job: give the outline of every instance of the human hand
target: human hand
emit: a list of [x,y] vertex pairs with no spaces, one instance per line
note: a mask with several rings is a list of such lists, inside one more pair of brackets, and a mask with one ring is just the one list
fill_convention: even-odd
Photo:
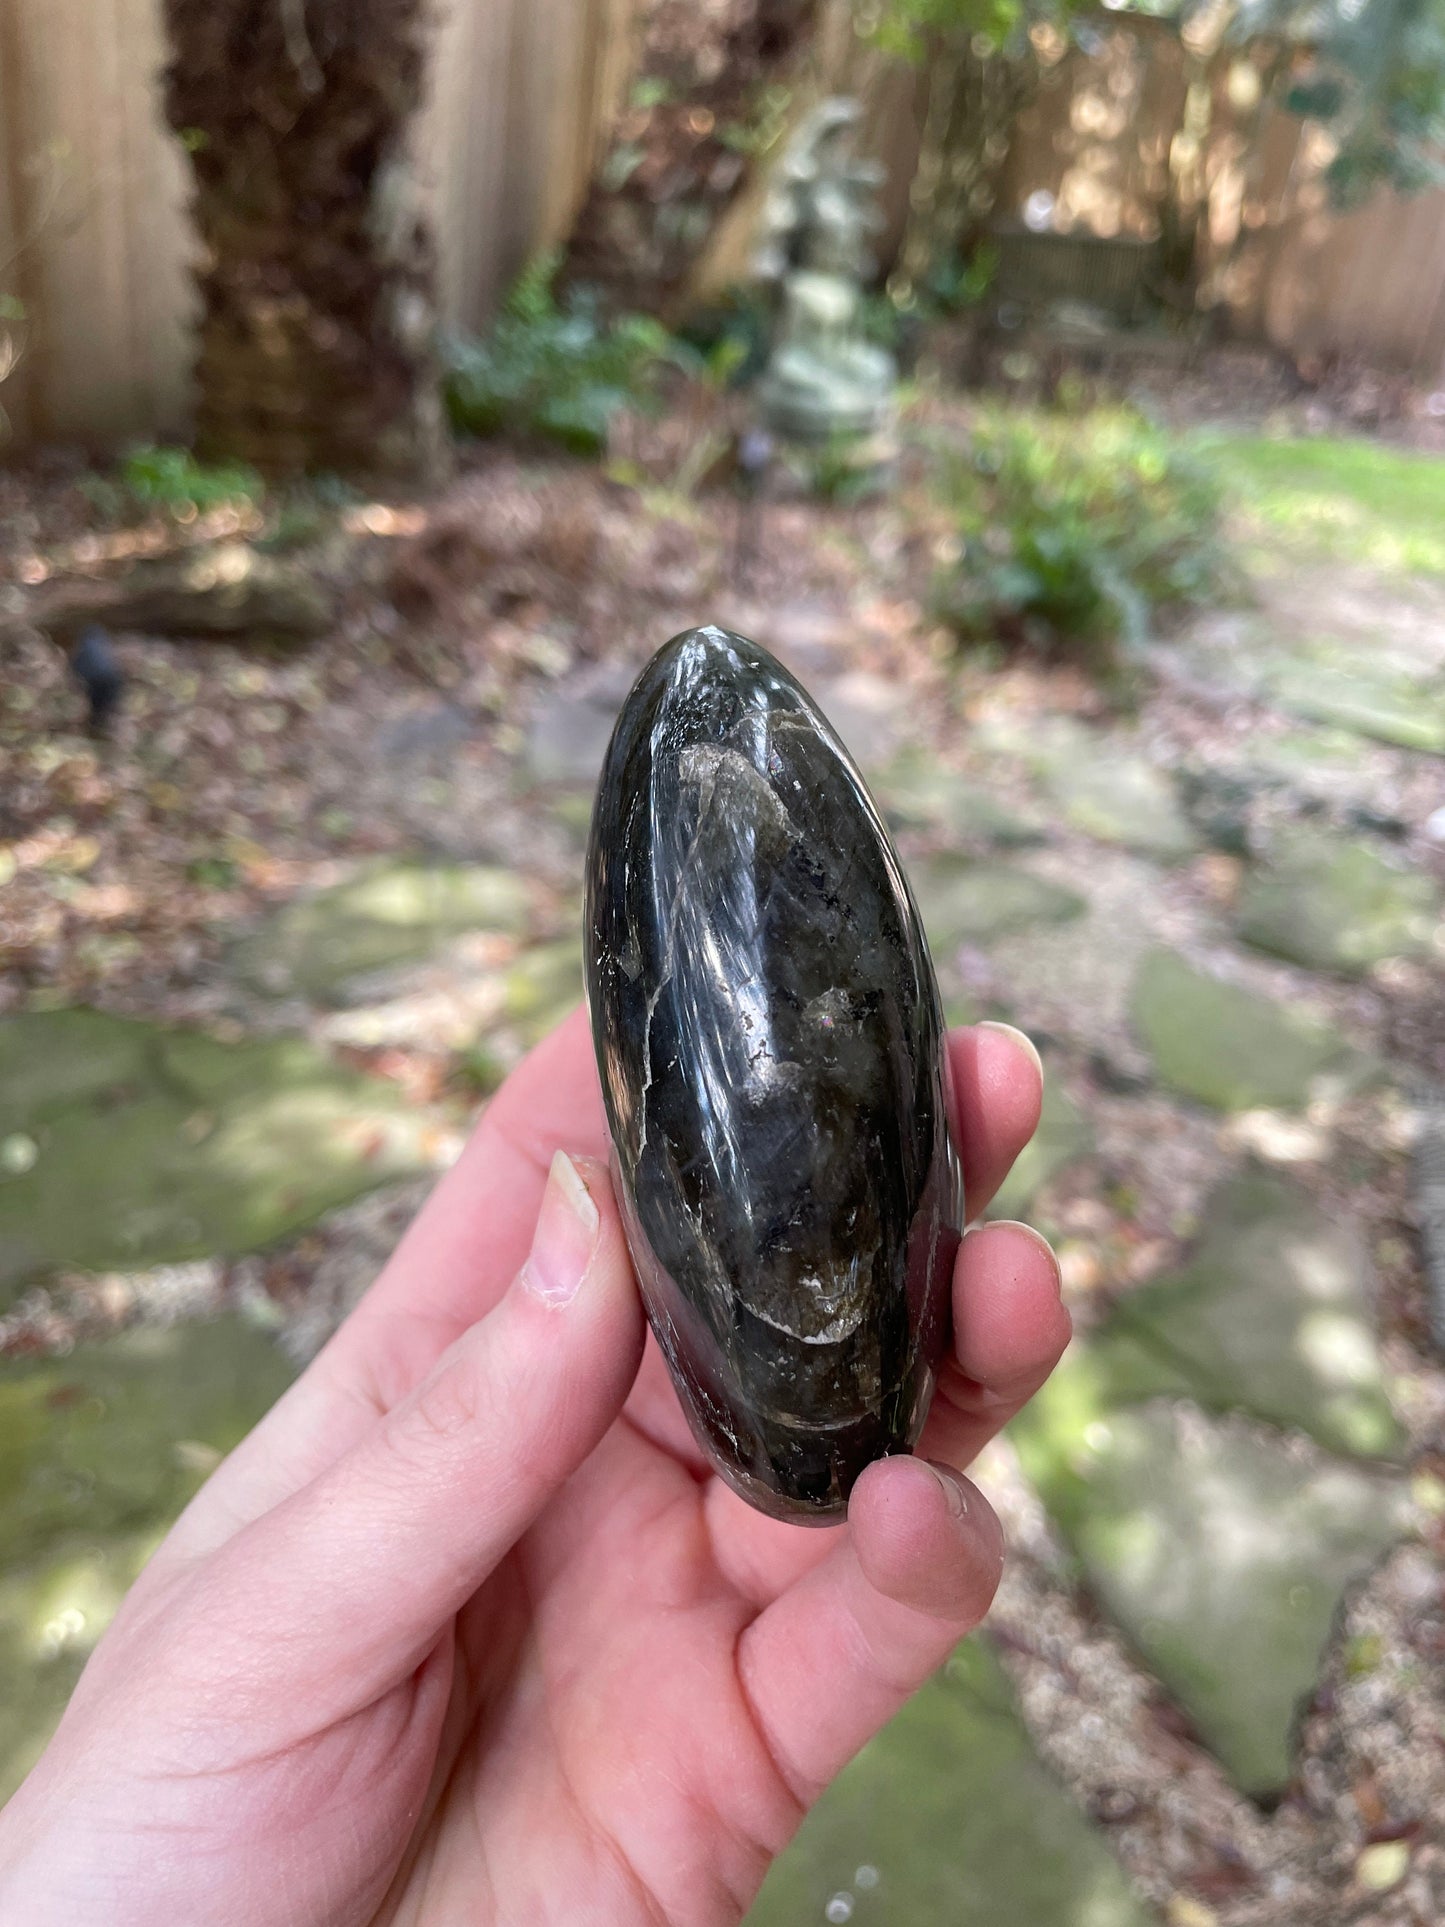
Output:
[[[0,1918],[34,1927],[356,1927],[360,1923],[706,1927],[737,1920],[811,1801],[986,1611],[1001,1569],[1001,1529],[962,1468],[1044,1380],[1068,1338],[1055,1261],[1024,1226],[990,1224],[963,1238],[954,1275],[955,1356],[944,1366],[921,1452],[872,1464],[855,1486],[845,1527],[801,1531],[752,1512],[706,1467],[645,1327],[605,1166],[606,1130],[585,1019],[578,1013],[520,1066],[362,1304],[291,1391],[201,1490],[146,1569],[94,1654],[45,1757],[0,1817]],[[980,1211],[1037,1125],[1038,1063],[1014,1032],[986,1025],[950,1036],[969,1208]]]

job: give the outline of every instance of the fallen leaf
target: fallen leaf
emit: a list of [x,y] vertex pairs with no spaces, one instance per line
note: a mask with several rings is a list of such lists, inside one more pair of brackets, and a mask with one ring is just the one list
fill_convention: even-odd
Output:
[[1408,1871],[1410,1859],[1410,1849],[1407,1842],[1398,1840],[1378,1843],[1367,1847],[1360,1854],[1355,1865],[1355,1876],[1360,1885],[1372,1891],[1383,1892],[1398,1885]]
[[1168,1903],[1165,1916],[1167,1927],[1217,1927],[1218,1916],[1214,1910],[1205,1904],[1188,1896],[1175,1894]]

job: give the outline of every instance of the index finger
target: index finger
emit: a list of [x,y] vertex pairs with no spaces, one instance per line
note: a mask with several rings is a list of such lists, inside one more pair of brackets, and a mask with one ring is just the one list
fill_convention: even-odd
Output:
[[[215,1475],[175,1538],[188,1549],[223,1538],[333,1462],[384,1412],[406,1397],[453,1342],[496,1303],[526,1256],[552,1157],[558,1148],[605,1160],[610,1146],[586,1012],[580,1007],[528,1055],[505,1082],[456,1164],[439,1183],[375,1284],[312,1367]],[[969,1210],[977,1216],[1036,1125],[1042,1083],[1028,1047],[1009,1027],[985,1025],[951,1034],[949,1048]],[[652,1347],[629,1412],[645,1435],[702,1470],[705,1465]]]
[[509,1077],[452,1169],[442,1178],[375,1283],[308,1370],[213,1475],[171,1534],[155,1565],[206,1552],[326,1470],[418,1385],[457,1338],[496,1304],[526,1258],[553,1154],[559,1149],[605,1159],[607,1134],[585,1012],[578,1010],[536,1047]]
[[526,1257],[551,1162],[557,1150],[606,1161],[610,1146],[586,1011],[579,1007],[524,1059],[505,1081],[453,1168],[443,1177],[358,1312],[363,1328],[375,1317],[391,1318],[399,1312],[425,1321],[437,1333],[436,1355],[495,1304]]
[[1044,1073],[1037,1051],[1024,1033],[1007,1024],[988,1022],[950,1032],[948,1046],[955,1105],[954,1128],[963,1163],[966,1212],[971,1220],[980,1217],[1039,1124]]

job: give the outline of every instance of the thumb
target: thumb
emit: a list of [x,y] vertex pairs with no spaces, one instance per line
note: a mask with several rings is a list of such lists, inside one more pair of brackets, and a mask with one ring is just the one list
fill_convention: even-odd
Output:
[[620,1411],[640,1363],[645,1325],[605,1165],[555,1156],[529,1256],[509,1289],[489,1314],[452,1345],[422,1382],[334,1467],[227,1544],[211,1573],[221,1597],[246,1597],[275,1683],[277,1660],[307,1683],[308,1697],[333,1680],[340,1696],[337,1715],[409,1672],[605,1433]]

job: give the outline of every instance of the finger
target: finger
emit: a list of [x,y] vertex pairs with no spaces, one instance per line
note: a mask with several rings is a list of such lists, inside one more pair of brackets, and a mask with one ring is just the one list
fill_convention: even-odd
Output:
[[961,1241],[953,1277],[953,1353],[943,1367],[919,1450],[927,1457],[958,1467],[966,1467],[1044,1382],[1069,1342],[1072,1321],[1061,1301],[1059,1264],[1046,1240],[1030,1227],[1007,1220],[971,1228]]
[[[1042,1093],[1042,1073],[1037,1053],[1022,1033],[1004,1024],[986,1024],[952,1033],[949,1040],[950,1065],[954,1090],[956,1139],[964,1146],[965,1194],[970,1215],[978,1216],[1037,1126]],[[691,1466],[701,1477],[708,1465],[682,1414],[659,1352],[651,1345],[628,1406],[629,1417],[647,1437]],[[733,1547],[733,1537],[747,1537],[748,1527],[733,1528],[726,1494],[715,1502],[719,1516],[718,1542],[725,1558],[736,1550],[739,1572],[750,1573],[760,1557],[767,1570],[766,1535],[761,1549],[749,1543]],[[790,1549],[772,1596],[796,1561]]]
[[1002,1530],[983,1497],[961,1475],[901,1456],[874,1463],[861,1475],[849,1504],[849,1537],[762,1612],[743,1633],[738,1652],[740,1678],[777,1767],[799,1802],[810,1804],[843,1766],[945,1659],[951,1648],[983,1617],[997,1587],[1003,1556]]
[[427,1364],[496,1302],[524,1261],[555,1151],[564,1145],[589,1158],[606,1160],[609,1140],[586,1012],[579,1008],[528,1055],[503,1084],[455,1166],[436,1187],[423,1214],[405,1236],[353,1322],[352,1342],[367,1343],[377,1324],[424,1323],[435,1348]]
[[665,1359],[654,1336],[649,1336],[641,1367],[625,1408],[630,1422],[645,1439],[686,1466],[697,1480],[711,1476],[710,1464],[683,1411]]
[[495,1303],[524,1260],[553,1155],[563,1144],[588,1157],[606,1157],[606,1126],[585,1013],[578,1012],[543,1041],[507,1079],[456,1164],[439,1183],[361,1304],[297,1383],[209,1480],[157,1555],[156,1571],[212,1549],[334,1464],[427,1375],[443,1352]]
[[952,1032],[949,1038],[949,1059],[954,1093],[956,1137],[962,1151],[966,1208],[971,1219],[979,1218],[1038,1125],[1043,1089],[1042,1064],[1034,1047],[1023,1033],[1006,1024],[986,1023]]
[[[1058,1264],[1047,1242],[1029,1226],[1000,1221],[970,1229],[961,1243],[953,1278],[954,1352],[944,1365],[918,1451],[925,1457],[959,1469],[966,1467],[1044,1382],[1068,1343],[1072,1323],[1061,1301]],[[717,1479],[706,1492],[704,1512],[716,1561],[732,1587],[761,1608],[828,1555],[833,1542],[826,1532],[799,1532],[750,1509]]]
[[759,1611],[831,1554],[843,1527],[799,1529],[797,1525],[764,1515],[736,1495],[719,1476],[709,1480],[703,1496],[703,1512],[715,1563],[729,1587]]
[[[307,1686],[309,1723],[335,1718],[409,1671],[600,1439],[620,1411],[640,1358],[644,1322],[605,1168],[557,1155],[530,1252],[502,1302],[449,1349],[417,1388],[326,1474],[235,1538],[207,1569],[209,1582],[244,1599],[263,1623],[250,1629],[257,1650],[274,1652],[273,1670]],[[317,1695],[329,1698],[329,1710],[317,1711]]]

